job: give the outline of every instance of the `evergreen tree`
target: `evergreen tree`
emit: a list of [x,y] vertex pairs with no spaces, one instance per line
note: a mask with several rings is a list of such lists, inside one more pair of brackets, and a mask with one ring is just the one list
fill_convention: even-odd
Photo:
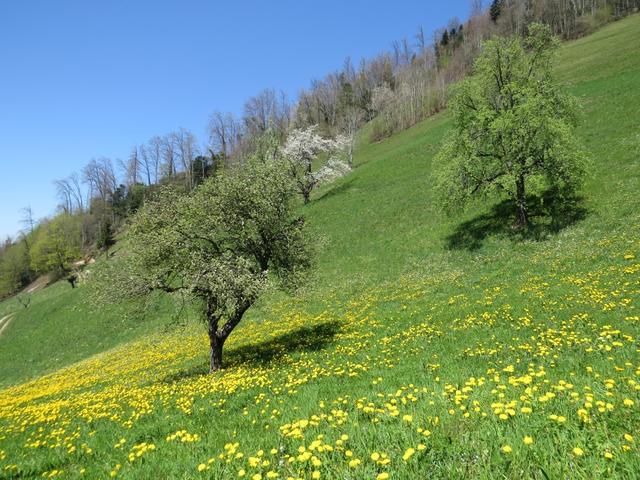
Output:
[[100,223],[98,233],[96,240],[96,247],[101,250],[105,252],[105,255],[108,259],[108,254],[109,248],[115,244],[115,240],[113,234],[113,228],[111,222],[105,218]]
[[493,1],[490,7],[490,16],[491,20],[495,23],[499,17],[501,13],[502,9],[502,5],[503,1],[501,0],[493,0]]
[[440,42],[443,47],[445,47],[448,45],[449,41],[449,34],[447,30],[445,30],[442,35],[441,42]]

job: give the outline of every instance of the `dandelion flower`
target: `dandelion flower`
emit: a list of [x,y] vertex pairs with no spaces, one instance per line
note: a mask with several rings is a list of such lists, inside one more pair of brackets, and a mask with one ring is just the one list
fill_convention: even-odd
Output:
[[413,448],[408,448],[405,452],[402,458],[403,458],[404,461],[408,461],[415,452],[415,449]]

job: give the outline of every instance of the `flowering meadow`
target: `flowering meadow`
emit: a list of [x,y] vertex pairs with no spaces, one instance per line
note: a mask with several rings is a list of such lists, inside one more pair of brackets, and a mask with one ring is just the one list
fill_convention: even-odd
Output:
[[[327,297],[325,310],[310,315],[289,302],[275,306],[267,318],[243,326],[230,338],[228,368],[212,377],[205,372],[206,335],[197,328],[149,337],[0,393],[0,454],[3,478],[46,477],[85,478],[329,478],[364,479],[485,476],[577,477],[614,476],[632,478],[639,469],[640,385],[639,328],[640,272],[640,229],[633,238],[622,235],[576,245],[568,255],[566,250],[546,251],[533,258],[519,281],[500,282],[499,278],[469,278],[462,270],[408,276],[347,301]],[[582,270],[590,258],[609,258]]]
[[[74,310],[55,304],[61,331],[92,329],[87,342],[99,339],[81,361],[57,369],[56,356],[35,322],[26,336],[26,313],[18,314],[0,342],[32,346],[1,360],[8,366],[26,362],[20,354],[51,358],[50,373],[0,390],[0,478],[247,479],[308,479],[535,478],[640,478],[640,174],[640,98],[636,88],[640,79],[640,18],[636,15],[562,48],[560,73],[586,107],[582,131],[596,170],[586,185],[583,218],[536,239],[514,239],[510,227],[498,231],[483,208],[466,214],[467,223],[438,216],[424,172],[448,123],[442,115],[378,144],[365,145],[355,153],[357,168],[305,207],[311,225],[317,229],[321,252],[316,276],[301,296],[268,298],[231,334],[225,348],[226,368],[210,376],[207,372],[208,339],[202,324],[164,330],[157,328],[109,344],[109,323],[85,325],[81,315],[82,286],[74,290]],[[463,224],[467,236],[452,236]],[[628,51],[623,62],[612,51]]]

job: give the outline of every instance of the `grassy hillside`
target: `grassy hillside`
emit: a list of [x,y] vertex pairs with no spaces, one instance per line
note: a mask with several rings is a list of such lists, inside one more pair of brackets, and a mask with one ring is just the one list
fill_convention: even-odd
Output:
[[[227,343],[229,368],[213,377],[206,375],[206,335],[195,325],[142,337],[142,332],[165,324],[173,307],[159,300],[157,314],[132,323],[130,304],[98,313],[82,303],[82,289],[72,291],[61,284],[35,295],[32,307],[17,315],[0,339],[0,373],[5,384],[63,365],[128,339],[141,338],[32,381],[0,391],[0,479],[52,476],[100,478],[345,478],[554,478],[635,477],[640,470],[639,439],[632,437],[640,425],[640,364],[637,341],[640,318],[640,200],[640,55],[640,17],[634,16],[561,48],[557,74],[584,106],[580,132],[592,156],[595,169],[569,222],[561,219],[540,228],[536,239],[520,239],[493,202],[476,206],[461,217],[445,218],[434,205],[430,164],[449,122],[446,112],[383,142],[360,147],[355,172],[321,192],[304,210],[322,243],[322,253],[312,286],[299,299],[271,298],[261,303]],[[0,313],[16,306],[1,304]]]

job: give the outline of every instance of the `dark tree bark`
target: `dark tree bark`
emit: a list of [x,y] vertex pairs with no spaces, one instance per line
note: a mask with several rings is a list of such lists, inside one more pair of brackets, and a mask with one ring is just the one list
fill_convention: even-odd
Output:
[[210,333],[210,373],[213,373],[221,369],[223,365],[222,358],[223,347],[225,339],[218,336],[216,332]]
[[220,318],[215,313],[215,307],[210,303],[207,308],[208,330],[210,344],[210,373],[213,373],[223,368],[223,347],[226,340],[233,330],[240,322],[244,314],[252,303],[248,301],[239,305],[234,315],[226,321],[222,327],[218,328]]
[[529,225],[528,213],[526,207],[526,200],[525,181],[524,176],[520,175],[516,182],[516,193],[517,215],[517,227],[525,227]]
[[303,201],[305,205],[309,203],[310,201],[310,190],[309,190],[305,188],[302,192],[303,197]]

